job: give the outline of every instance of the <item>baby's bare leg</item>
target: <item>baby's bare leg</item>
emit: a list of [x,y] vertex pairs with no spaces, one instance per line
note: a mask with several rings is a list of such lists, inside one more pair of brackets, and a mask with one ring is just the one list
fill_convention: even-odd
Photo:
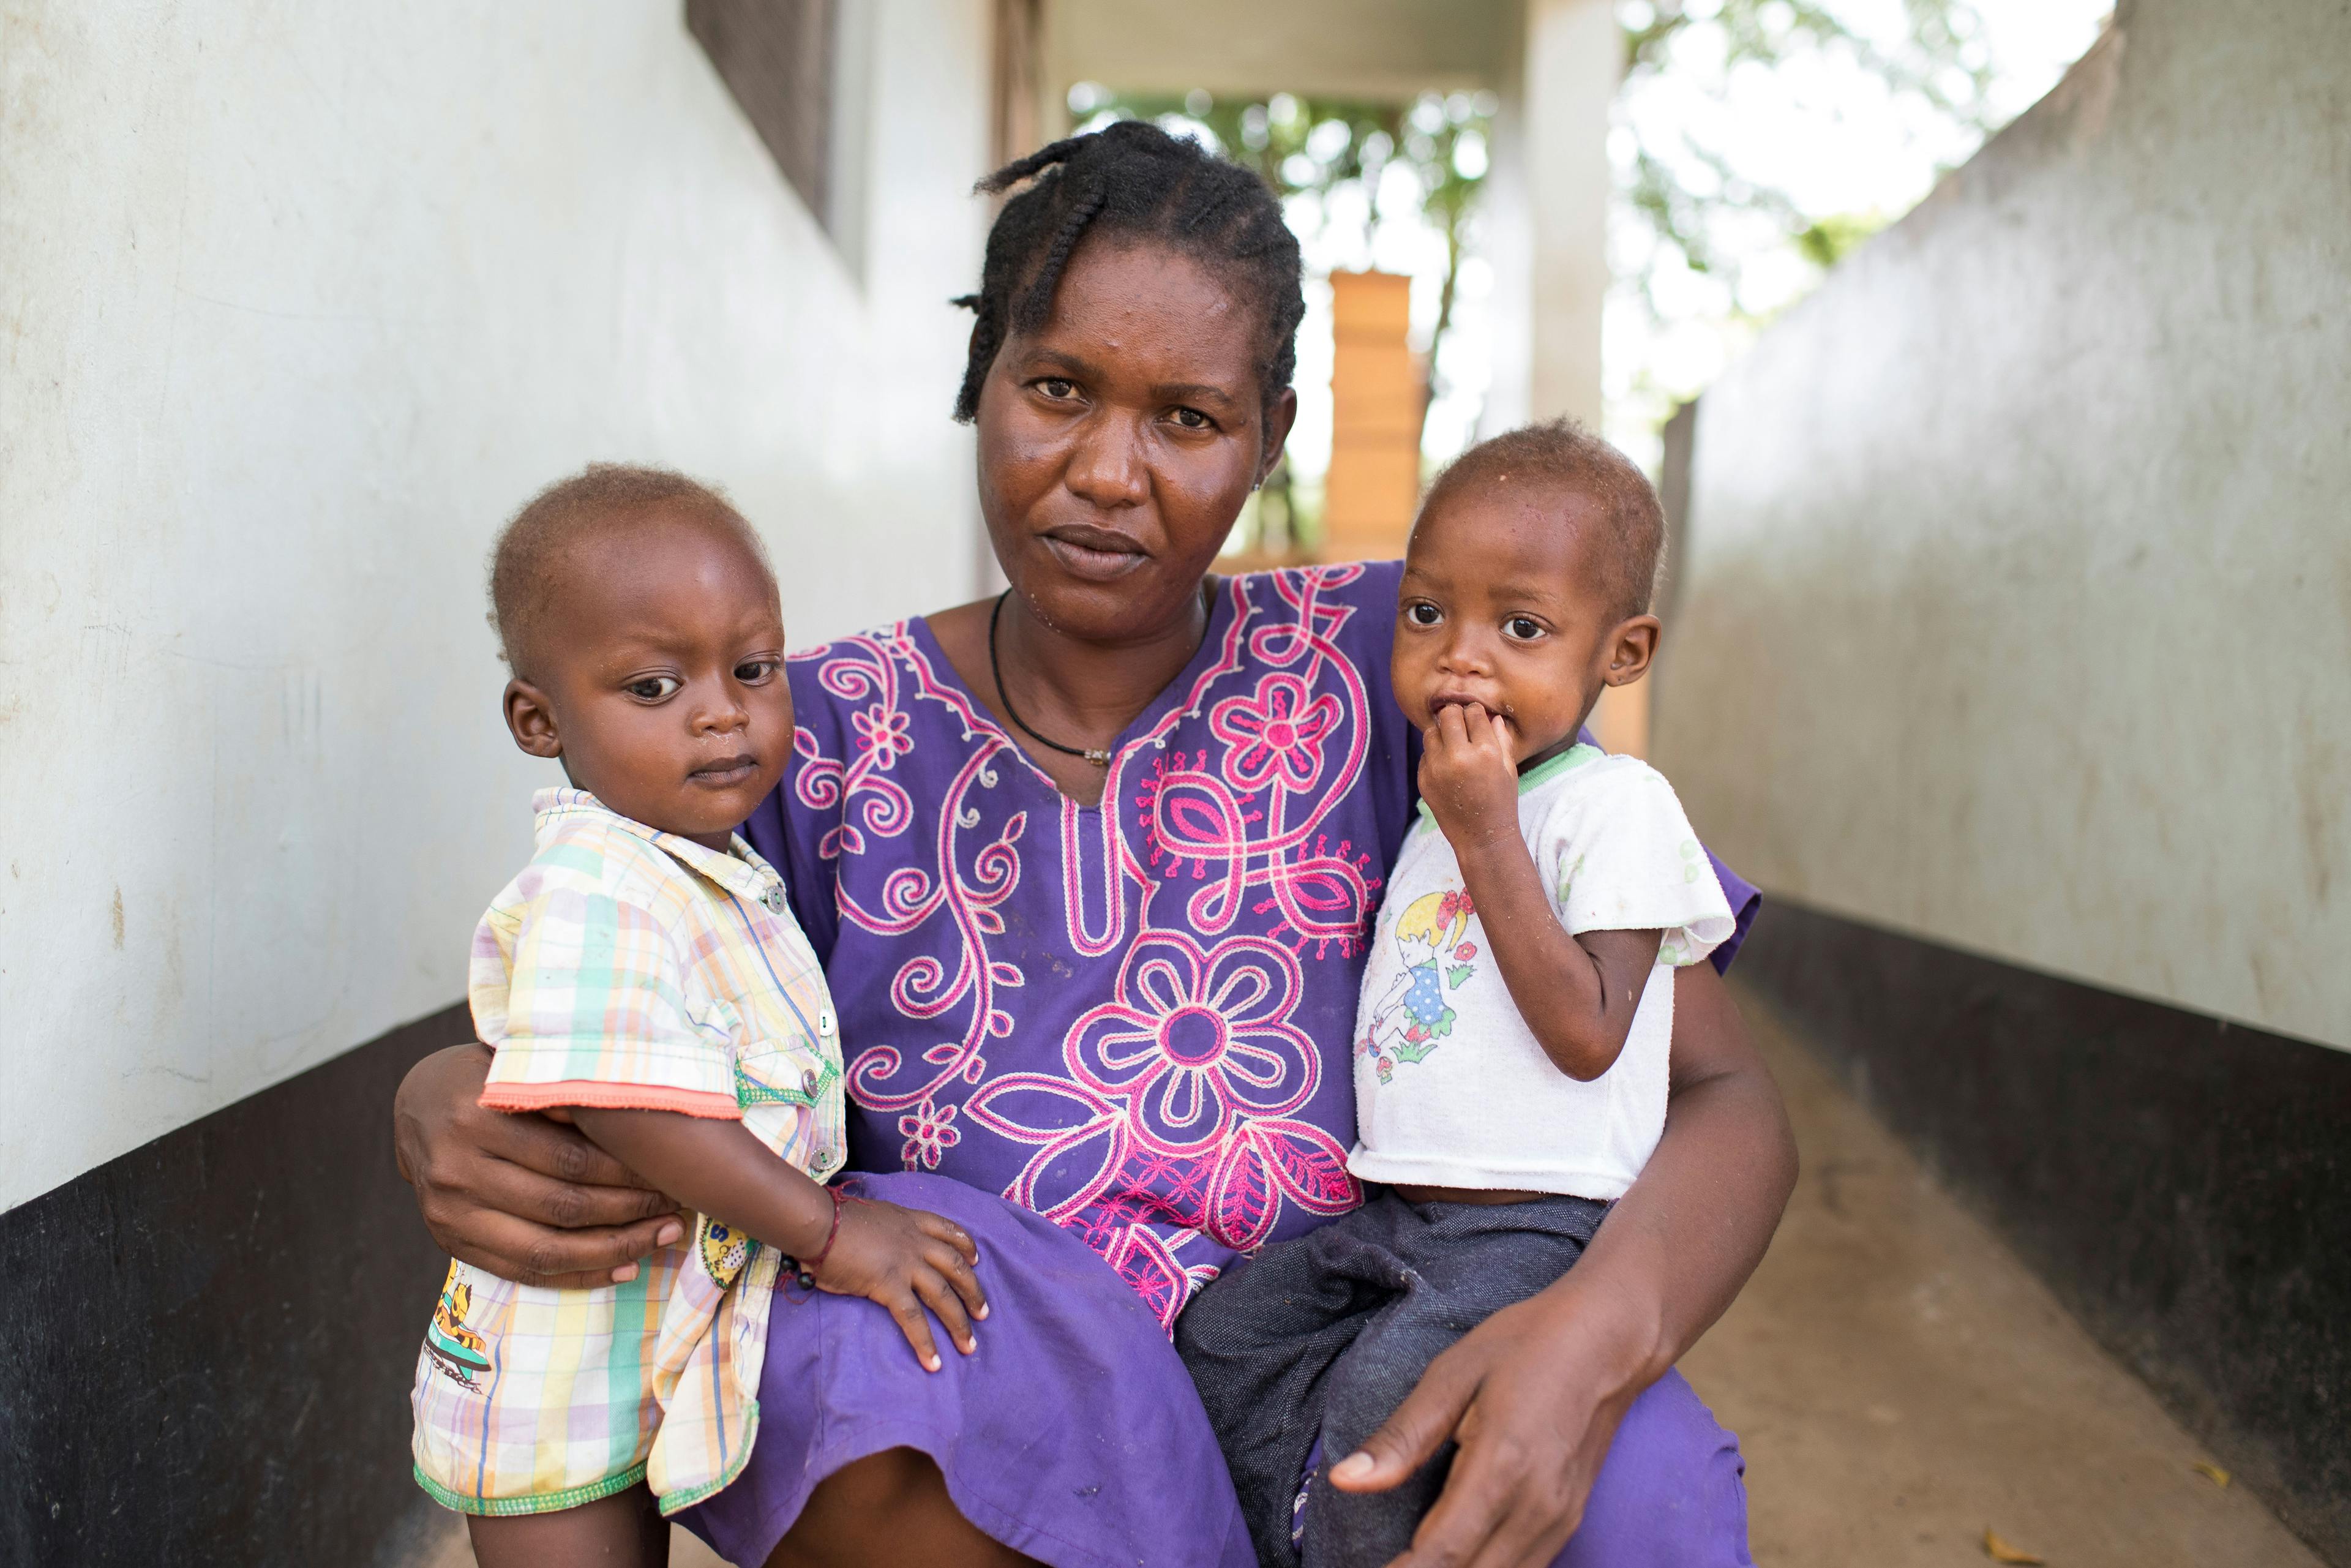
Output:
[[641,1485],[575,1508],[550,1513],[500,1517],[467,1516],[472,1544],[479,1568],[570,1568],[574,1564],[607,1568],[667,1568],[669,1529],[647,1487]]

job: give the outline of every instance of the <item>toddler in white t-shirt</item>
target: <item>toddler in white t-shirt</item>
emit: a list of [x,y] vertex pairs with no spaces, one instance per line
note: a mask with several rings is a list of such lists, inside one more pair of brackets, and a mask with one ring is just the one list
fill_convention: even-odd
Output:
[[1564,1273],[1656,1145],[1665,1125],[1675,967],[1698,962],[1733,932],[1732,912],[1669,784],[1637,758],[1603,754],[1580,736],[1602,689],[1639,680],[1654,656],[1661,625],[1648,611],[1663,539],[1662,509],[1641,471],[1598,438],[1562,422],[1518,430],[1469,449],[1431,487],[1408,545],[1391,674],[1397,703],[1422,733],[1421,812],[1396,862],[1374,929],[1354,1036],[1359,1138],[1349,1168],[1376,1187],[1363,1208],[1228,1271],[1178,1319],[1177,1339],[1229,1460],[1262,1562],[1378,1563],[1402,1552],[1443,1483],[1451,1447],[1402,1486],[1382,1493],[1340,1491],[1328,1473],[1386,1419],[1434,1357],[1495,1312],[1534,1294]]

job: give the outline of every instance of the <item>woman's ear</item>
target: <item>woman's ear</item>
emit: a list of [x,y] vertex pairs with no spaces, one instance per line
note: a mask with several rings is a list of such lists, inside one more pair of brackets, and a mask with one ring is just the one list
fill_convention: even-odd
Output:
[[503,697],[504,715],[510,732],[520,750],[536,757],[554,759],[562,754],[553,706],[544,692],[529,683],[516,677],[507,684]]
[[1267,410],[1265,417],[1265,440],[1253,486],[1261,485],[1280,461],[1285,448],[1287,437],[1293,427],[1298,407],[1297,396],[1294,389],[1285,389]]
[[1653,662],[1662,627],[1656,616],[1643,613],[1622,622],[1610,634],[1607,666],[1604,674],[1604,683],[1610,686],[1623,686],[1640,679]]

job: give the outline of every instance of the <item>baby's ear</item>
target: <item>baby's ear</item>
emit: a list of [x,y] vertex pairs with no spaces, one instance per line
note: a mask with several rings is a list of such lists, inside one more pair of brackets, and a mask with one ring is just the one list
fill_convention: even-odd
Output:
[[517,677],[508,682],[503,699],[504,716],[518,748],[530,755],[549,759],[562,756],[554,708],[545,693],[531,684]]
[[1654,659],[1661,633],[1661,623],[1656,616],[1645,613],[1631,617],[1619,623],[1610,634],[1604,681],[1609,686],[1625,686],[1642,678]]

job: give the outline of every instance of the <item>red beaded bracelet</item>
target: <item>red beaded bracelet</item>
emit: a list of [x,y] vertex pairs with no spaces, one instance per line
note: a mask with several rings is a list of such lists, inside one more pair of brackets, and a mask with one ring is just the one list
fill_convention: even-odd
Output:
[[826,1188],[833,1205],[832,1217],[825,1241],[812,1257],[803,1260],[803,1269],[811,1270],[822,1265],[839,1237],[843,1209],[849,1198],[839,1186]]
[[788,1255],[783,1260],[784,1271],[791,1275],[796,1284],[804,1291],[817,1288],[813,1270],[822,1265],[839,1237],[844,1206],[854,1198],[837,1186],[825,1188],[834,1206],[831,1222],[823,1244],[812,1256],[806,1259],[795,1259]]

